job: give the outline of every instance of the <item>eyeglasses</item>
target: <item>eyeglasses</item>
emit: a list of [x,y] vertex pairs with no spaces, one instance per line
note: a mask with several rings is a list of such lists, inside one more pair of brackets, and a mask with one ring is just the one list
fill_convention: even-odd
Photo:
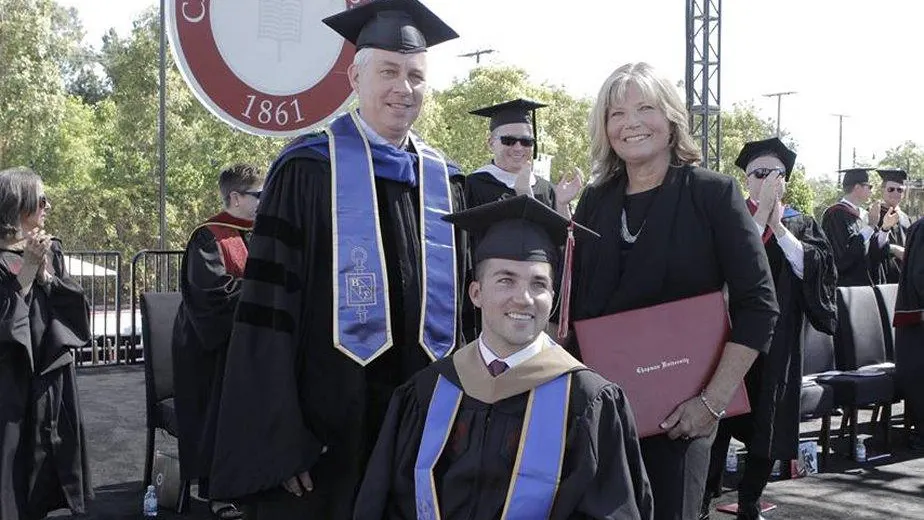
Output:
[[894,186],[890,186],[892,187],[887,187],[886,190],[889,193],[897,192],[900,193],[904,193],[906,188],[904,186],[900,186],[896,187]]
[[524,147],[533,147],[536,141],[534,137],[520,137],[514,136],[504,135],[499,137],[500,142],[505,146],[512,146],[518,142]]
[[247,191],[239,192],[243,194],[252,196],[258,199],[261,197],[262,191],[263,190],[258,190],[254,191]]
[[786,172],[783,168],[756,168],[747,173],[750,177],[752,175],[758,179],[763,179],[774,173],[782,175]]
[[38,201],[38,205],[39,209],[46,209],[49,205],[49,201],[45,194],[43,194],[39,196]]

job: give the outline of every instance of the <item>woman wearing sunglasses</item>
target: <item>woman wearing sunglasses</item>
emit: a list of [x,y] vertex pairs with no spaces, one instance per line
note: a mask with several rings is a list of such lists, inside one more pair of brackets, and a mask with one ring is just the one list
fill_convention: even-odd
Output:
[[66,272],[60,241],[44,231],[45,217],[51,207],[39,176],[26,167],[0,171],[0,326],[0,520],[42,519],[50,511],[67,507],[75,514],[85,512],[87,501],[92,495],[84,434],[77,390],[73,350],[85,346],[90,340],[87,303],[81,287]]
[[[601,233],[600,240],[576,242],[570,315],[574,321],[594,318],[715,292],[727,287],[729,308],[733,321],[729,341],[723,345],[720,363],[698,395],[676,405],[673,411],[659,425],[663,433],[641,439],[641,450],[652,487],[656,520],[689,520],[699,517],[713,436],[718,422],[755,358],[767,349],[778,311],[770,270],[757,229],[734,179],[696,166],[701,159],[697,144],[687,131],[688,114],[675,86],[644,63],[630,63],[614,71],[601,87],[589,121],[595,179],[583,194],[575,212],[575,221]],[[576,355],[590,345],[570,345]],[[615,333],[613,345],[620,339]]]

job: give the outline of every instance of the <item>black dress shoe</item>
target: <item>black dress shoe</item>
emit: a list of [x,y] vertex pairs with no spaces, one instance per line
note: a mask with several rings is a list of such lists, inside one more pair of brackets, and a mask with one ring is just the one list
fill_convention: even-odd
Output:
[[756,504],[751,504],[745,505],[739,504],[738,512],[736,516],[737,520],[767,520],[761,515],[760,506]]
[[700,516],[699,514],[698,520],[710,520],[711,498],[704,498],[701,507]]

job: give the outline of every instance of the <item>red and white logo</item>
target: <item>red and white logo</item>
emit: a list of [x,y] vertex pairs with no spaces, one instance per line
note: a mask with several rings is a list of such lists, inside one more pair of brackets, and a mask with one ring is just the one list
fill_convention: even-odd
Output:
[[320,21],[328,16],[363,4],[371,0],[168,0],[167,23],[174,56],[184,78],[202,104],[211,112],[229,125],[252,134],[268,136],[295,136],[324,123],[346,108],[353,96],[346,73],[355,53],[355,47]]

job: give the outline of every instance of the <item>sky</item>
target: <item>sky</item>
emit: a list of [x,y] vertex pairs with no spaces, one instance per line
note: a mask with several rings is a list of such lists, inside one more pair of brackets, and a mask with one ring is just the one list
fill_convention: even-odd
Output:
[[[924,54],[924,41],[920,37],[920,21],[924,19],[924,1],[910,0],[724,0],[721,15],[721,107],[728,110],[736,103],[751,103],[765,117],[776,121],[777,101],[763,94],[792,91],[797,93],[782,98],[780,125],[797,142],[799,157],[809,176],[834,178],[838,163],[838,118],[832,114],[844,114],[842,167],[853,165],[854,149],[858,160],[877,164],[886,150],[911,140],[924,146],[924,106],[918,86],[924,83],[924,68],[915,60]],[[562,86],[573,95],[593,97],[609,73],[627,62],[648,61],[674,83],[685,78],[685,0],[588,0],[563,2],[527,0],[423,0],[462,37],[430,49],[430,86],[441,89],[466,76],[476,61],[458,55],[480,49],[492,48],[497,52],[482,57],[482,64],[516,65],[526,70],[533,81]],[[86,42],[99,48],[103,33],[111,27],[124,36],[130,33],[133,20],[145,9],[156,4],[153,0],[59,0],[63,5],[76,7],[87,33]]]

